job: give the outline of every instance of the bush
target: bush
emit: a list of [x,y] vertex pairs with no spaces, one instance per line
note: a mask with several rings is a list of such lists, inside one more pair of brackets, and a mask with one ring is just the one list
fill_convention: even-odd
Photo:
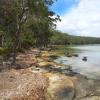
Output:
[[3,56],[4,59],[8,59],[10,55],[11,50],[6,48],[1,48],[0,46],[0,55]]

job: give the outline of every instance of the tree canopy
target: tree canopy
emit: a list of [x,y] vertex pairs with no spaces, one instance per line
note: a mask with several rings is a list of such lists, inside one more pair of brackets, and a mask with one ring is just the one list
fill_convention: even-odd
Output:
[[[0,32],[2,32],[2,47],[9,48],[11,52],[13,55],[13,63],[15,63],[16,56],[17,50],[30,43],[32,45],[34,44],[35,46],[40,47],[47,47],[47,46],[49,42],[49,38],[51,35],[51,30],[54,28],[55,24],[56,21],[59,20],[59,16],[58,16],[54,18],[55,13],[49,9],[49,5],[50,7],[54,2],[54,0],[0,0]],[[29,41],[32,40],[31,42]]]

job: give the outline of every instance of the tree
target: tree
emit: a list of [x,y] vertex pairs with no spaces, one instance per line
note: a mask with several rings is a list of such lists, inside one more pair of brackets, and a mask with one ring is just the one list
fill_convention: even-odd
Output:
[[[0,31],[1,29],[4,33],[4,47],[6,43],[8,47],[10,47],[11,51],[11,52],[13,55],[13,59],[12,64],[16,64],[16,59],[17,49],[22,46],[21,45],[22,36],[24,36],[23,33],[24,35],[27,31],[27,35],[28,34],[27,30],[31,30],[32,33],[35,39],[37,47],[42,47],[42,46],[46,47],[49,41],[50,31],[51,27],[54,25],[54,21],[57,21],[59,19],[59,15],[57,18],[53,18],[51,17],[55,14],[53,12],[49,10],[49,6],[53,4],[54,0],[0,0]],[[8,46],[9,43],[10,46]]]
[[35,18],[31,20],[32,23],[32,20],[34,21],[33,22],[31,26],[34,34],[35,39],[35,43],[37,47],[47,47],[48,42],[49,44],[49,39],[51,35],[50,31],[53,27],[55,24],[53,23],[57,21],[58,19],[59,21],[59,16],[58,16],[54,18],[52,17],[55,13],[51,11],[49,11],[49,6],[51,6],[53,2],[52,0],[45,0],[45,2],[41,1],[42,2],[38,2],[37,6],[36,4],[35,7],[37,12],[36,13],[34,16],[34,17]]

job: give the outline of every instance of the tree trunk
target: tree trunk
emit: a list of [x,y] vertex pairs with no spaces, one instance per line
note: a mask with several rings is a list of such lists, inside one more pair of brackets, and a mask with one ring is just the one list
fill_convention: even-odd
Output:
[[16,65],[16,45],[14,45],[13,50],[12,63],[12,65]]
[[12,61],[12,65],[16,65],[16,59],[17,53],[17,49],[19,45],[20,33],[20,25],[18,23],[17,28],[17,32],[15,34],[15,38],[13,46],[13,52]]

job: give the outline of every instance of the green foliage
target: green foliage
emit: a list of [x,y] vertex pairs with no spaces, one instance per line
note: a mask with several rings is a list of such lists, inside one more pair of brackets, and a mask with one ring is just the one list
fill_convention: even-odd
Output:
[[51,39],[51,44],[57,44],[62,45],[70,43],[69,42],[69,37],[68,39],[69,35],[67,34],[65,34],[58,31],[53,31]]
[[10,49],[4,48],[0,48],[0,55],[4,57],[5,57],[10,54]]
[[88,37],[76,36],[69,36],[70,42],[70,44],[100,44],[100,38],[92,37]]
[[55,26],[54,21],[55,23],[58,19],[59,21],[59,16],[58,16],[54,18],[51,16],[54,16],[55,13],[51,11],[50,12],[49,6],[51,6],[54,2],[56,0],[0,0],[0,32],[1,30],[4,34],[2,36],[3,38],[2,43],[2,47],[12,50],[14,62],[16,62],[15,61],[17,50],[21,50],[24,47],[28,48],[27,47],[35,45],[35,46],[40,47],[47,47],[51,34],[50,30],[54,28],[52,27]]
[[76,44],[100,44],[100,38],[93,37],[89,37],[77,36],[69,35],[66,33],[59,32],[57,31],[53,31],[53,34],[51,38],[51,44],[58,44],[63,45]]

